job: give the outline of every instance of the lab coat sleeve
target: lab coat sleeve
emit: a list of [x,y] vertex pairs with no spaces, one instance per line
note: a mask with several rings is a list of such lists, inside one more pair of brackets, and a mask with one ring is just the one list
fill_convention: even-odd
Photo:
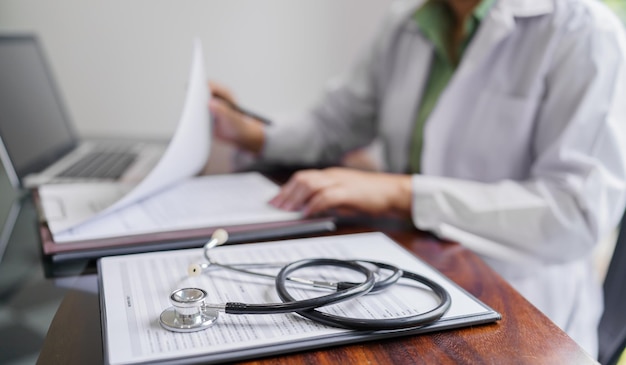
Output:
[[537,260],[556,263],[568,261],[589,255],[593,246],[616,226],[624,211],[626,175],[626,47],[620,26],[612,17],[591,19],[583,17],[566,20],[562,37],[558,43],[545,82],[545,93],[535,118],[535,136],[532,147],[533,161],[529,179],[522,181],[507,180],[491,182],[476,182],[444,177],[414,175],[413,180],[412,217],[417,228],[435,232],[442,237],[461,242],[479,253],[507,261],[531,262]]
[[407,6],[400,2],[394,6],[383,20],[376,34],[359,55],[354,65],[343,74],[329,82],[321,98],[311,110],[299,117],[281,120],[265,130],[265,141],[261,157],[266,160],[288,163],[300,163],[331,164],[338,163],[346,153],[370,144],[377,135],[377,117],[380,102],[379,98],[381,85],[378,81],[379,69],[385,64],[379,59],[386,56],[386,48],[390,46],[390,31],[399,20],[396,14],[403,11],[400,7]]

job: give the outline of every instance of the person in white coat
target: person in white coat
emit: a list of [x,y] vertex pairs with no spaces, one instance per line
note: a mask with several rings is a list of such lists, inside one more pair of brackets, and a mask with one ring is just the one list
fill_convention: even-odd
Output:
[[[318,104],[295,120],[278,121],[269,127],[243,115],[218,98],[209,101],[217,136],[266,160],[284,163],[336,163],[347,153],[379,139],[382,144],[386,172],[369,172],[339,167],[297,172],[271,202],[282,209],[302,210],[309,215],[330,211],[354,210],[375,215],[392,214],[411,218],[416,227],[470,247],[593,356],[597,355],[597,324],[602,311],[601,285],[592,268],[592,249],[618,224],[626,203],[626,41],[618,19],[597,0],[438,0],[401,0],[393,3],[374,40],[347,73],[332,81]],[[444,38],[428,33],[443,23],[427,24],[433,13],[422,16],[425,8],[444,5],[451,20]],[[212,94],[234,101],[226,87],[212,83]]]

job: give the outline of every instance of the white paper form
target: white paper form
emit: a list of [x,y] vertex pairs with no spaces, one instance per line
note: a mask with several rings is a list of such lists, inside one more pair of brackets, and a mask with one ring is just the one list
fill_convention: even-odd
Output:
[[[301,349],[411,333],[416,331],[359,332],[323,326],[294,314],[258,315],[236,315],[222,314],[214,326],[204,331],[189,333],[174,333],[161,328],[158,321],[161,311],[169,306],[168,297],[173,290],[185,287],[198,287],[206,290],[211,303],[231,301],[251,303],[280,302],[274,291],[273,281],[235,273],[220,268],[198,277],[186,278],[188,264],[203,262],[202,249],[172,251],[103,258],[99,263],[100,294],[103,317],[105,360],[111,364],[128,364],[160,361],[181,363],[186,361],[227,361]],[[353,259],[367,259],[395,264],[403,269],[423,275],[439,283],[450,293],[452,304],[449,310],[433,328],[449,328],[498,320],[498,314],[465,292],[438,272],[399,246],[382,233],[359,234],[290,240],[265,243],[216,247],[212,257],[222,262],[276,262],[318,257]],[[324,310],[332,313],[365,318],[380,318],[420,313],[433,308],[437,302],[432,293],[404,279],[402,283],[386,291],[328,307]],[[325,267],[313,271],[322,276],[334,277],[333,269]],[[297,297],[303,296],[306,291],[298,289],[292,293]],[[307,277],[307,272],[297,272],[299,277]]]
[[279,187],[258,172],[203,176],[188,179],[157,194],[132,204],[128,207],[57,234],[54,237],[56,243],[70,242],[103,238],[209,227],[213,227],[295,220],[302,218],[302,213],[285,211],[276,208],[267,203],[279,192]]
[[42,186],[39,190],[43,210],[49,228],[53,235],[126,206],[150,195],[184,179],[199,173],[205,164],[209,155],[211,131],[210,118],[207,106],[209,95],[207,88],[201,42],[197,39],[194,44],[192,61],[185,101],[182,113],[177,129],[164,154],[148,175],[136,185],[113,183],[55,184]]

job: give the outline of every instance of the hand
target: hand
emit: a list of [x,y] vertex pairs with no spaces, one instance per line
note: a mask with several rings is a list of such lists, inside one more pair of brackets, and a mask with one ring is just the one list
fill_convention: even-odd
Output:
[[332,210],[342,213],[358,212],[376,216],[384,215],[409,217],[411,212],[411,175],[404,175],[368,172],[344,168],[330,168],[322,170],[305,170],[297,172],[283,187],[279,193],[269,202],[274,206],[282,209],[295,211],[302,210],[307,217]]
[[247,116],[233,109],[230,105],[235,104],[235,99],[229,90],[220,84],[209,81],[209,87],[213,96],[210,101],[208,107],[213,116],[214,128],[214,135],[221,140],[232,143],[238,147],[259,154],[264,144],[264,137],[263,124],[255,119]]

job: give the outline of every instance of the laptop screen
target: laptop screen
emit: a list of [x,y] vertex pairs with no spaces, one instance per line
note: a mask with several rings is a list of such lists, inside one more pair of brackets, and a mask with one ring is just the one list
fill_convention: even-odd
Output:
[[18,36],[0,36],[0,152],[7,171],[12,167],[20,181],[27,174],[41,170],[75,147],[77,143],[76,137],[67,117],[59,95],[36,38],[30,35]]

